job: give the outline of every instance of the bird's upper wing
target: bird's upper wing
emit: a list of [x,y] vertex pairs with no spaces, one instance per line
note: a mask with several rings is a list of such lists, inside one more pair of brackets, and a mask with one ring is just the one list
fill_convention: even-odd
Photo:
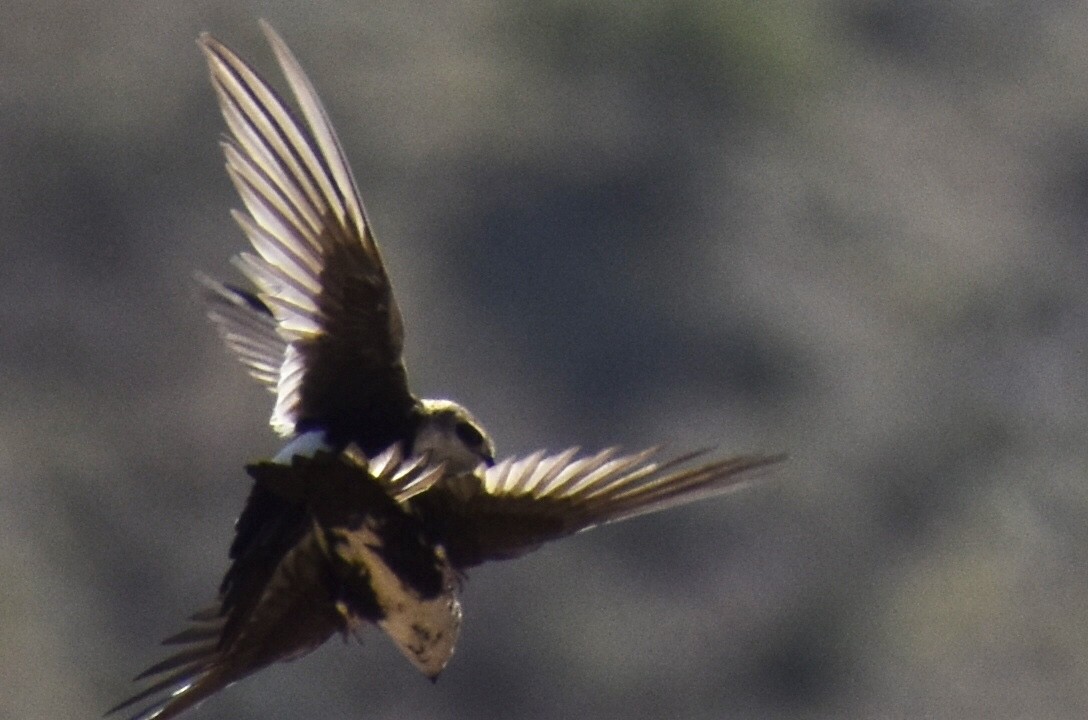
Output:
[[659,461],[657,448],[622,456],[614,448],[579,458],[576,448],[552,455],[539,452],[521,460],[507,459],[485,470],[446,479],[412,501],[442,539],[454,568],[463,569],[488,560],[511,558],[533,550],[545,542],[597,526],[672,507],[728,491],[743,481],[742,473],[780,461],[782,456],[747,455],[694,463],[705,453],[700,452]]
[[200,37],[217,97],[232,137],[223,143],[227,170],[247,209],[233,214],[257,252],[238,255],[237,264],[256,286],[259,306],[226,286],[209,286],[213,317],[228,341],[258,378],[268,382],[270,353],[282,349],[267,336],[269,312],[286,347],[276,363],[276,403],[271,422],[278,431],[289,435],[301,422],[330,427],[403,413],[414,401],[409,392],[402,358],[403,326],[384,266],[341,146],[312,85],[285,43],[266,23],[262,25],[305,120],[301,123],[280,97],[245,61],[207,33]]
[[215,324],[227,347],[234,352],[253,377],[269,388],[272,392],[276,392],[283,363],[288,345],[277,329],[277,322],[268,306],[254,293],[219,281],[199,273],[196,278],[202,286],[204,299],[208,307],[208,316]]

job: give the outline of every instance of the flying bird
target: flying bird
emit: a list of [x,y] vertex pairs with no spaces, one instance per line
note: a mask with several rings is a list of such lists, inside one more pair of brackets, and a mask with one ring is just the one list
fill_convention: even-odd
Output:
[[276,458],[246,467],[254,485],[236,525],[229,566],[212,606],[192,616],[189,628],[163,642],[182,649],[138,676],[151,685],[109,713],[148,703],[132,720],[170,719],[227,686],[272,663],[301,657],[338,633],[348,638],[376,625],[426,677],[436,678],[452,655],[462,622],[458,591],[464,571],[486,561],[515,558],[547,542],[600,525],[668,508],[728,491],[743,481],[742,473],[780,461],[782,456],[749,455],[707,460],[705,452],[664,458],[657,448],[627,454],[613,448],[589,455],[574,449],[495,461],[494,443],[470,412],[452,401],[421,399],[410,392],[402,353],[404,328],[383,261],[339,140],[312,85],[286,44],[266,22],[261,24],[298,106],[296,112],[241,58],[206,32],[198,38],[230,136],[222,142],[227,171],[246,208],[233,214],[254,249],[234,258],[252,290],[199,275],[211,318],[226,343],[253,376],[276,394],[270,425],[288,440]]

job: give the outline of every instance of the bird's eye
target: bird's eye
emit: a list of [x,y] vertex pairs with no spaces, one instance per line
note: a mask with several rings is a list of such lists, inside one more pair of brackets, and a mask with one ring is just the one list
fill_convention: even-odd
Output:
[[478,448],[485,443],[482,433],[473,425],[467,422],[461,421],[456,424],[455,428],[455,432],[458,438],[470,448]]

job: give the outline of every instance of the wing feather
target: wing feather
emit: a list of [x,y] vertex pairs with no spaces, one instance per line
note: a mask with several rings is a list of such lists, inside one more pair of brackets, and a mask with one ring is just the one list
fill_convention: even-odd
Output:
[[598,526],[681,505],[732,490],[745,481],[745,473],[783,460],[783,456],[747,455],[697,462],[705,456],[705,451],[660,460],[658,447],[623,455],[615,448],[608,448],[597,453],[578,457],[576,448],[549,455],[539,452],[521,459],[506,459],[481,472],[444,479],[412,501],[423,516],[432,519],[455,567],[464,569],[488,560],[512,558],[530,551],[546,542]]
[[[324,427],[337,436],[362,443],[368,452],[377,452],[401,435],[417,403],[410,393],[401,356],[403,341],[402,323],[381,257],[343,151],[314,88],[282,39],[266,24],[261,24],[300,110],[301,120],[251,66],[207,33],[198,41],[207,59],[214,88],[231,137],[222,144],[228,173],[246,209],[233,214],[255,252],[239,254],[236,264],[257,289],[256,295],[274,319],[277,331],[285,343],[277,364],[276,401],[271,421],[275,429],[285,435],[300,431],[300,425]],[[263,383],[268,379],[268,344],[246,335],[246,325],[232,318],[228,345]],[[251,358],[253,346],[260,349],[259,362]]]
[[208,309],[208,315],[215,325],[228,348],[233,351],[252,376],[274,392],[279,379],[280,370],[287,344],[278,333],[276,321],[267,305],[252,293],[217,281],[198,272],[196,278],[202,287],[202,294]]

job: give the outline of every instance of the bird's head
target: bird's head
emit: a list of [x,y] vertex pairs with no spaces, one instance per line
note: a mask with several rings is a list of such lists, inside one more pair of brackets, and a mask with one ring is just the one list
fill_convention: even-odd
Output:
[[453,473],[470,472],[480,464],[493,465],[495,451],[493,443],[482,427],[464,407],[451,401],[424,399],[422,403],[422,418],[414,439],[412,450],[415,455],[430,453],[432,463],[445,462],[449,471]]

